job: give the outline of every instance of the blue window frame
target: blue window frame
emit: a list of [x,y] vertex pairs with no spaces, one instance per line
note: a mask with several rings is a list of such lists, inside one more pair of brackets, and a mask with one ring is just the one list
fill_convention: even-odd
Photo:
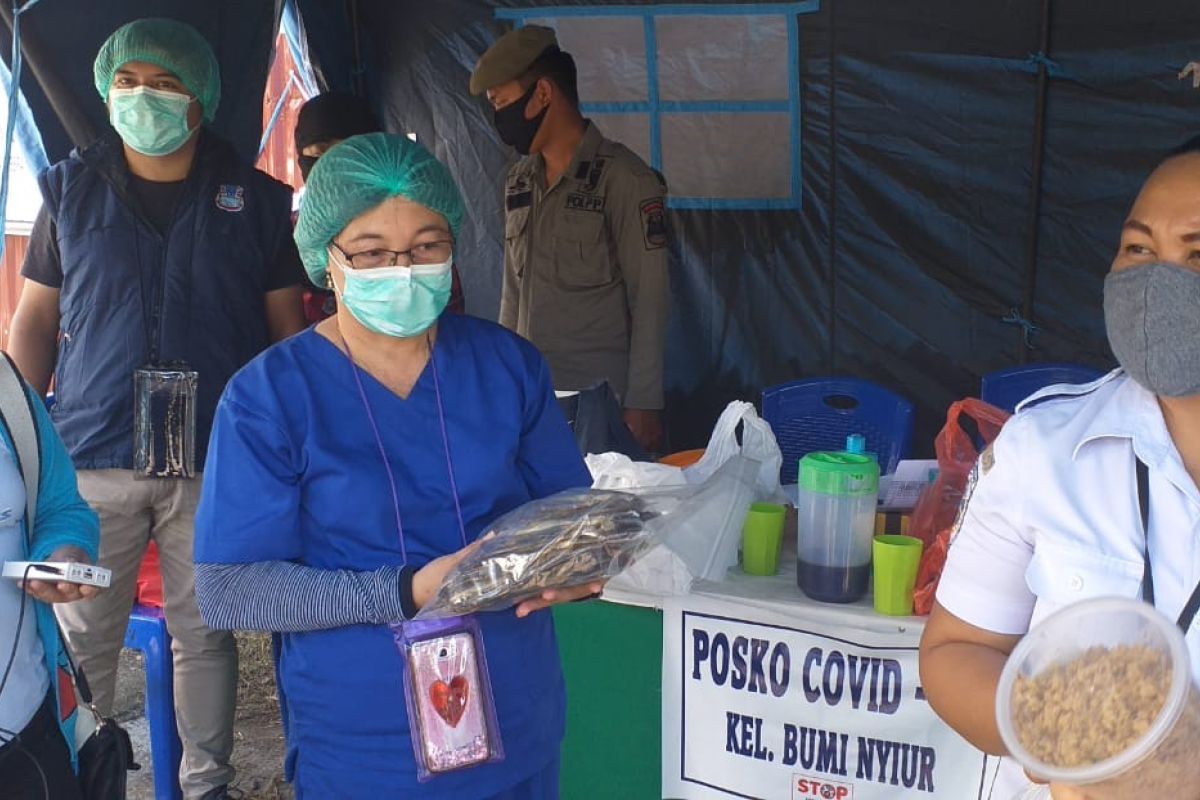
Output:
[[[581,110],[604,126],[605,118],[614,123],[646,125],[645,143],[625,142],[665,175],[672,187],[668,206],[679,209],[797,209],[801,206],[800,105],[798,16],[819,10],[820,0],[798,2],[761,4],[561,6],[497,9],[496,18],[512,21],[517,28],[528,23],[577,26],[590,20],[640,22],[641,50],[632,54],[631,61],[640,65],[644,56],[645,86],[640,99],[581,103]],[[781,72],[770,79],[778,88],[777,96],[746,98],[747,93],[733,89],[728,97],[711,88],[697,92],[704,97],[687,97],[689,90],[672,77],[677,60],[669,50],[671,35],[688,16],[699,46],[705,45],[703,18],[732,18],[728,22],[779,34],[774,41],[786,43],[786,57],[763,63]],[[740,127],[774,132],[777,140],[769,165],[759,165],[759,186],[745,164],[719,154],[721,128],[727,131]],[[683,164],[705,173],[697,179]],[[575,51],[570,41],[563,41],[564,49]],[[667,144],[667,156],[664,160],[664,138]]]

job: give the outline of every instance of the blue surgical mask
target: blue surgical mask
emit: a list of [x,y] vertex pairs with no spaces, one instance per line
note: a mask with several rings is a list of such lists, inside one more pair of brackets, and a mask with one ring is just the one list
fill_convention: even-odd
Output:
[[339,300],[364,327],[376,333],[401,338],[416,336],[428,330],[436,321],[448,304],[452,284],[451,259],[442,264],[383,267],[368,269],[355,269],[343,263],[331,247],[328,259],[341,270],[344,277],[343,289],[339,293]]
[[109,91],[109,119],[124,143],[137,152],[148,156],[166,156],[179,150],[195,130],[188,126],[188,111],[193,99],[183,94],[141,86],[129,89],[115,88]]

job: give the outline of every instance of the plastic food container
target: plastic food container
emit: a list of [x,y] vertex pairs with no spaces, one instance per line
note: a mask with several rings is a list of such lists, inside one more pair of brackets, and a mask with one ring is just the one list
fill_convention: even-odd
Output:
[[[1006,663],[997,689],[996,710],[1000,734],[1010,754],[1029,772],[1055,783],[1083,788],[1090,800],[1128,800],[1132,798],[1200,799],[1200,697],[1193,682],[1188,652],[1180,629],[1146,602],[1121,598],[1100,598],[1071,605],[1049,616],[1022,639]],[[1068,766],[1048,762],[1031,751],[1075,749],[1084,754],[1095,741],[1110,749],[1116,735],[1147,726],[1118,751],[1102,758]],[[1046,702],[1031,706],[1028,697],[1043,697]],[[1031,692],[1031,686],[1050,691]],[[1138,702],[1138,696],[1154,698]]]

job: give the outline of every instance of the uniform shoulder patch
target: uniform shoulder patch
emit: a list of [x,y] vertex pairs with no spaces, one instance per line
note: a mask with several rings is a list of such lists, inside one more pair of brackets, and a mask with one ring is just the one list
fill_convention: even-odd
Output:
[[982,475],[988,474],[991,470],[995,463],[995,457],[993,445],[989,444],[980,455],[979,460],[980,468]]
[[650,250],[661,249],[667,245],[667,233],[664,201],[662,197],[656,197],[642,201],[639,205],[641,219],[646,249]]
[[968,508],[978,484],[981,474],[982,456],[970,471],[950,534],[949,545],[953,546],[965,521]]

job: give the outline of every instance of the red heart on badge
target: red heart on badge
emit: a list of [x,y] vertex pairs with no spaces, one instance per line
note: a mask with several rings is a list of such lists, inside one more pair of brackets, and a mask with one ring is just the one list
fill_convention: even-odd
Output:
[[448,684],[444,681],[438,680],[431,685],[429,691],[431,701],[435,710],[451,727],[456,727],[461,720],[466,708],[467,701],[469,694],[469,685],[464,675],[457,675]]

